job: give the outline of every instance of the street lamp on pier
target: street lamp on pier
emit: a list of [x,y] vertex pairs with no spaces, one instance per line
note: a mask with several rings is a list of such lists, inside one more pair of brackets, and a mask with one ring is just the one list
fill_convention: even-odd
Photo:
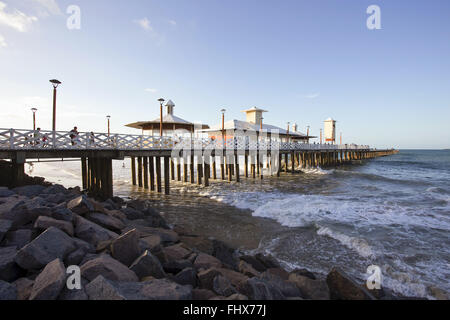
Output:
[[226,109],[221,109],[222,117],[222,141],[224,141],[224,122]]
[[61,83],[59,80],[53,79],[48,81],[53,84],[53,111],[52,130],[55,131],[56,131],[56,100],[57,88]]
[[166,101],[162,98],[158,99],[158,100],[160,103],[160,136],[162,139],[163,133],[163,102]]
[[106,116],[107,120],[107,126],[108,138],[110,135],[110,120],[111,116],[109,115]]
[[33,114],[33,131],[36,131],[36,116],[37,108],[31,108],[31,110]]

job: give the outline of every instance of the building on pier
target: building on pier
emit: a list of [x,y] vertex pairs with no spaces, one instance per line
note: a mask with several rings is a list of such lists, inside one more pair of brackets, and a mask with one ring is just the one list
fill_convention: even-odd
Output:
[[329,118],[324,121],[324,130],[325,142],[330,142],[333,144],[337,143],[336,142],[336,121],[331,118]]
[[[171,99],[165,104],[167,113],[163,117],[162,126],[163,132],[163,136],[169,136],[189,134],[192,136],[196,129],[200,128],[203,129],[207,129],[210,127],[208,125],[195,123],[188,121],[174,115],[174,109],[175,105]],[[160,117],[159,117],[151,121],[141,121],[125,125],[127,127],[133,128],[141,130],[143,135],[158,136],[160,135],[160,131],[161,125]]]
[[208,134],[209,138],[221,140],[223,135],[225,140],[233,138],[237,131],[247,133],[254,133],[258,136],[262,133],[268,139],[272,139],[271,133],[277,133],[279,139],[283,142],[296,142],[307,143],[313,137],[297,131],[297,127],[294,126],[295,130],[290,131],[289,128],[285,129],[272,125],[264,123],[263,113],[268,111],[255,107],[243,111],[246,115],[246,121],[238,120],[230,120],[221,124],[217,124],[208,129],[197,130],[199,132]]

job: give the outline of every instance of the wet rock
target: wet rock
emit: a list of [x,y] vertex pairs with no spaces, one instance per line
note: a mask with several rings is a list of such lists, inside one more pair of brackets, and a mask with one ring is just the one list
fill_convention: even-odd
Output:
[[141,251],[149,250],[150,252],[163,250],[162,249],[161,244],[161,238],[157,235],[152,235],[154,236],[150,236],[142,238],[139,240],[139,244],[141,249]]
[[264,255],[260,253],[259,253],[255,255],[255,258],[264,265],[267,269],[270,268],[281,268],[281,267],[279,263],[273,256],[269,255]]
[[169,227],[166,222],[165,220],[156,209],[150,207],[146,209],[143,212],[145,216],[145,220],[146,220],[150,227],[169,229]]
[[127,208],[131,208],[140,211],[144,211],[148,206],[145,201],[137,200],[131,200],[127,202],[126,205]]
[[0,300],[17,300],[17,290],[15,286],[15,285],[9,283],[2,280],[0,280]]
[[220,272],[215,268],[212,268],[198,272],[197,277],[199,282],[199,286],[204,289],[206,289],[213,290],[214,286],[213,285],[214,278],[218,275],[220,275]]
[[149,276],[159,279],[165,277],[166,275],[161,264],[159,260],[148,251],[145,251],[142,255],[135,260],[129,268],[137,275],[139,279]]
[[155,280],[137,283],[118,283],[120,290],[127,299],[132,300],[192,300],[192,286],[183,286],[165,279],[155,279]]
[[46,187],[42,192],[42,194],[47,194],[51,195],[56,194],[61,194],[66,195],[70,192],[64,186],[57,184],[53,184],[53,185]]
[[94,223],[80,216],[75,216],[75,236],[85,241],[90,243],[95,246],[97,246],[98,242],[117,238],[119,235]]
[[191,253],[191,251],[187,249],[180,244],[176,244],[178,245],[174,245],[163,248],[163,250],[167,259],[167,261],[172,261],[181,260],[187,258]]
[[85,253],[95,253],[96,251],[96,249],[92,244],[81,239],[76,238],[72,238],[75,244],[78,249],[83,249],[87,252]]
[[145,217],[144,213],[135,209],[126,207],[128,208],[125,208],[121,209],[121,212],[125,214],[127,219],[129,220],[133,220],[144,219]]
[[164,246],[168,246],[176,243],[180,240],[178,234],[171,230],[164,229],[160,228],[147,227],[137,224],[135,224],[132,220],[129,224],[130,228],[136,228],[139,233],[141,239],[148,236],[152,236],[156,235],[160,237],[161,241],[161,242]]
[[64,261],[67,266],[76,265],[80,265],[87,252],[85,248],[79,248],[77,249],[68,255]]
[[139,280],[136,274],[127,267],[120,262],[105,254],[100,256],[86,262],[81,266],[81,272],[83,277],[90,281],[94,280],[98,275],[102,275],[107,279],[119,281],[127,281],[136,282]]
[[246,281],[247,281],[248,277],[243,274],[230,269],[222,268],[218,268],[219,273],[226,277],[228,279],[229,279],[233,286],[237,287],[242,283]]
[[60,294],[62,290],[65,285],[66,275],[66,270],[64,265],[60,259],[55,259],[55,260],[47,264],[43,271],[37,277],[34,282],[34,283],[29,300],[55,300]]
[[169,261],[164,263],[163,264],[163,268],[167,273],[176,274],[180,272],[186,268],[190,268],[194,266],[193,265],[189,260],[184,259],[182,260]]
[[330,292],[330,299],[347,300],[375,300],[374,296],[366,289],[359,285],[351,278],[342,271],[337,268],[333,268],[328,275],[326,281],[328,285]]
[[192,287],[196,287],[197,283],[197,275],[195,269],[189,267],[184,269],[177,274],[175,276],[173,280],[177,283],[181,285],[191,285]]
[[256,277],[260,275],[260,273],[254,269],[251,265],[242,260],[241,260],[238,267],[240,272],[245,275],[249,277]]
[[213,241],[207,238],[199,236],[180,236],[180,241],[185,244],[190,248],[211,255],[213,255],[214,251]]
[[313,280],[307,277],[293,273],[289,277],[289,281],[293,282],[298,287],[301,292],[301,296],[306,299],[319,300],[330,300],[330,294],[328,286],[325,280]]
[[139,237],[138,232],[134,229],[133,229],[120,236],[112,241],[111,246],[111,253],[114,258],[126,265],[129,266],[140,256]]
[[126,298],[120,293],[118,289],[113,282],[105,278],[101,275],[99,275],[86,286],[85,290],[90,300],[126,300]]
[[73,212],[69,209],[65,207],[58,207],[56,208],[52,208],[52,212],[51,217],[57,220],[61,220],[65,221],[72,222],[74,218]]
[[227,297],[237,293],[236,289],[227,278],[220,274],[214,278],[213,283],[213,291],[222,296]]
[[2,241],[6,233],[11,229],[12,225],[12,221],[8,220],[0,219],[0,242]]
[[83,215],[87,213],[92,212],[94,211],[94,207],[92,203],[86,196],[82,195],[68,202],[67,207],[69,209],[73,212],[80,215]]
[[290,274],[294,274],[304,276],[313,280],[316,280],[316,276],[313,273],[308,270],[303,268],[298,268],[300,269],[296,269],[290,272]]
[[20,275],[21,271],[17,264],[16,265],[15,259],[17,252],[16,247],[0,247],[0,280],[5,280],[3,281],[11,282],[17,279]]
[[281,268],[270,268],[265,271],[271,274],[275,275],[280,278],[284,280],[288,280],[289,276],[289,274],[285,269]]
[[222,263],[216,258],[212,256],[203,253],[199,253],[194,262],[194,266],[199,269],[200,268],[208,269],[213,267],[217,268],[221,268],[222,267]]
[[63,231],[72,237],[74,234],[74,229],[72,223],[67,221],[53,219],[53,218],[45,216],[40,216],[36,221],[34,225],[34,228],[40,231],[46,230],[50,227],[54,227],[59,229]]
[[31,222],[32,222],[32,218],[29,212],[25,202],[19,198],[13,198],[9,197],[6,202],[0,205],[0,219],[12,221],[12,228],[13,230],[21,227]]
[[105,228],[115,232],[121,232],[121,230],[125,228],[125,224],[120,220],[111,216],[105,214],[94,212],[96,213],[90,213],[87,217],[89,220]]
[[17,247],[15,248],[20,249],[22,248],[32,240],[32,231],[28,229],[19,229],[21,230],[12,231],[8,232],[5,237],[3,245],[5,246],[12,247]]
[[40,195],[46,188],[45,186],[37,185],[26,185],[28,186],[23,186],[14,188],[12,189],[16,194],[28,197],[29,198],[31,198]]
[[62,260],[70,253],[76,249],[74,241],[64,232],[54,227],[50,227],[35,239],[18,251],[16,258],[16,263],[22,268],[28,270],[39,269],[45,266],[50,262],[58,258]]
[[213,240],[213,253],[212,255],[222,262],[224,265],[235,270],[237,270],[239,261],[236,257],[235,254],[235,249],[223,242],[218,240]]
[[51,194],[46,197],[46,200],[51,203],[58,204],[62,203],[66,201],[66,196],[64,194],[60,193],[54,193],[56,194]]
[[192,299],[195,300],[208,300],[216,296],[216,295],[213,291],[206,289],[193,289],[192,292]]
[[260,262],[256,257],[248,255],[242,255],[244,256],[240,256],[240,259],[244,261],[253,267],[256,271],[261,272],[262,272],[266,271],[267,267]]
[[242,283],[238,289],[238,291],[253,300],[285,300],[285,297],[278,288],[275,287],[266,281],[255,277],[256,278],[249,278],[246,282]]
[[32,289],[34,284],[34,281],[30,279],[26,278],[19,278],[13,283],[16,287],[17,291],[17,300],[28,300],[31,294]]
[[285,280],[279,276],[275,274],[268,271],[265,272],[260,275],[260,278],[279,290],[285,297],[298,297],[302,296],[301,292],[295,283]]

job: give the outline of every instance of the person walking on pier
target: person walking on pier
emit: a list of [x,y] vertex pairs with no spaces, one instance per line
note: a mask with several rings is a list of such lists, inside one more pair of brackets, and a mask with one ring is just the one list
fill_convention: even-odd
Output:
[[89,144],[91,147],[95,147],[95,136],[94,132],[90,132],[89,140]]
[[40,132],[41,128],[37,128],[35,132],[34,133],[33,137],[34,145],[39,145],[40,143],[41,134]]
[[69,138],[70,136],[72,146],[76,145],[76,141],[78,137],[78,133],[79,134],[77,130],[77,129],[76,125],[69,133]]

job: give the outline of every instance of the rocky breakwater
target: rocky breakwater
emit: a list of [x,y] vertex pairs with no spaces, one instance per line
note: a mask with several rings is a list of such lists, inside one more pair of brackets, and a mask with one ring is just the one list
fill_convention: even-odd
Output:
[[[103,202],[98,202],[86,196],[78,189],[67,189],[59,185],[31,185],[12,189],[0,188],[0,300],[7,300],[161,300],[203,300],[214,299],[241,300],[286,299],[290,300],[313,299],[372,299],[389,297],[382,292],[370,292],[339,270],[333,269],[325,279],[307,270],[286,271],[273,257],[261,254],[251,255],[241,254],[221,241],[192,234],[178,227],[170,228],[161,215],[146,202],[134,200],[126,201],[120,198],[113,198]],[[69,289],[67,278],[72,277],[67,268],[78,268],[81,288]]]

